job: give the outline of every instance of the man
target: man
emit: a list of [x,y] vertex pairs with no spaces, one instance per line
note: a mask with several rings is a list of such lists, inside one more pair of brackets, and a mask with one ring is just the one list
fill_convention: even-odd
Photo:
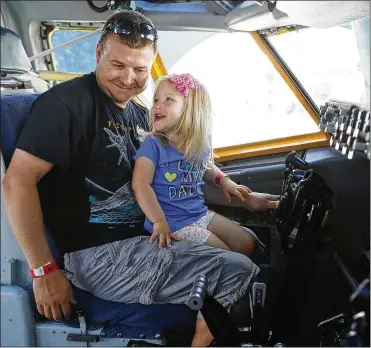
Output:
[[[125,11],[113,15],[106,23],[96,49],[96,72],[56,86],[39,97],[33,105],[3,183],[7,204],[7,210],[13,231],[25,254],[34,278],[34,292],[38,311],[47,318],[59,320],[70,315],[70,303],[74,302],[70,283],[65,276],[76,286],[104,299],[129,303],[185,303],[195,277],[202,272],[208,276],[209,290],[224,307],[231,307],[244,295],[251,280],[258,271],[258,267],[245,256],[183,241],[175,243],[172,248],[158,249],[157,243],[149,244],[147,234],[142,228],[143,216],[132,194],[130,183],[134,163],[133,158],[140,143],[138,129],[150,130],[145,109],[131,100],[145,89],[157,49],[157,33],[150,21],[137,12]],[[62,274],[53,258],[45,236],[44,224],[49,228],[59,250],[64,257]],[[252,195],[246,206],[257,210],[277,207],[277,202],[272,202],[264,195]],[[199,317],[193,345],[207,345],[210,341],[210,335],[203,337],[205,322]]]

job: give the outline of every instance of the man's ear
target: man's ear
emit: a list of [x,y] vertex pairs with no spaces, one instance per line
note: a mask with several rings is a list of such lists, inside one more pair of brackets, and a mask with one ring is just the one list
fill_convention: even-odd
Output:
[[98,42],[96,46],[96,64],[100,64],[99,63],[103,53],[102,44],[101,42]]

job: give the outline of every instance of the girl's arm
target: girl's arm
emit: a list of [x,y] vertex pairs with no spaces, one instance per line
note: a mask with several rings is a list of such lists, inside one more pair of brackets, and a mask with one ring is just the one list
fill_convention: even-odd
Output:
[[169,247],[171,246],[171,239],[180,240],[170,232],[170,228],[166,220],[164,212],[159,203],[156,195],[152,187],[152,183],[155,171],[155,164],[147,157],[142,156],[136,159],[132,182],[132,186],[138,203],[144,213],[153,224],[153,232],[150,240],[150,244],[159,235],[159,247],[161,248],[164,243]]
[[244,200],[248,198],[248,194],[252,192],[248,187],[241,185],[236,184],[235,182],[230,179],[228,175],[224,174],[214,163],[210,162],[206,171],[204,175],[204,180],[222,187],[224,194],[230,203],[231,199],[230,194],[237,196],[241,201],[246,201]]
[[208,167],[204,175],[204,180],[211,183],[215,183],[215,181],[217,174],[222,174],[224,177],[225,175],[214,163],[210,162],[209,161]]

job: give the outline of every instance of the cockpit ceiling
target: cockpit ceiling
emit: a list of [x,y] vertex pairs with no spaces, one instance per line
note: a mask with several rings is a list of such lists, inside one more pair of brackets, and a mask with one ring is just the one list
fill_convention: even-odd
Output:
[[[350,22],[370,15],[370,1],[289,1],[277,0],[255,1],[234,1],[230,0],[208,1],[182,0],[168,1],[170,0],[144,0],[140,1],[126,1],[139,10],[147,12],[148,16],[169,13],[168,25],[175,25],[171,21],[177,19],[170,15],[176,12],[178,17],[182,17],[182,13],[188,13],[192,12],[200,14],[211,15],[217,18],[220,23],[224,23],[230,29],[252,31],[269,28],[286,26],[329,27]],[[195,24],[190,17],[190,25]]]
[[252,31],[269,28],[292,25],[324,28],[338,25],[350,22],[370,15],[370,1],[280,1],[252,1],[243,3],[228,13],[225,23],[230,28],[236,30]]
[[[217,0],[213,1],[177,0],[173,1],[167,0],[115,0],[117,4],[128,6],[137,10],[148,16],[154,23],[159,30],[172,30],[241,31],[251,31],[288,26],[328,27],[341,24],[365,17],[370,15],[370,1],[295,1],[271,0],[265,1]],[[16,32],[25,31],[31,21],[97,22],[102,23],[114,12],[110,9],[102,13],[98,13],[89,8],[88,3],[82,0],[68,1],[55,1],[10,0],[2,2],[2,11],[14,18],[22,18],[21,22],[16,24],[22,28],[14,28]],[[92,0],[97,7],[103,7],[108,2],[101,0]]]

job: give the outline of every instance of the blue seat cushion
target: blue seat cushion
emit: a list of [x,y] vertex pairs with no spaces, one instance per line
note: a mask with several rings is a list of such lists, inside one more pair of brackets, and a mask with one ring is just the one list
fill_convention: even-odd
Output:
[[1,149],[4,160],[5,166],[8,167],[20,134],[27,119],[32,103],[38,96],[38,94],[26,94],[22,95],[5,95],[1,97]]
[[[196,312],[192,311],[185,305],[152,305],[148,306],[140,304],[126,304],[108,301],[97,298],[89,293],[75,288],[73,292],[78,303],[73,310],[83,309],[86,315],[89,325],[97,325],[102,324],[105,328],[106,337],[112,337],[120,332],[126,337],[138,337],[142,334],[147,338],[155,338],[157,333],[168,338],[174,333],[174,337],[179,334],[179,330],[183,330],[182,337],[190,336],[194,331],[196,316]],[[24,124],[27,119],[32,104],[39,94],[29,94],[21,95],[17,95],[6,95],[1,97],[1,149],[6,167],[8,166],[15,150],[16,144]],[[57,257],[58,253],[49,233],[47,232],[49,242],[54,256]],[[70,325],[76,325],[76,320],[68,323]],[[172,345],[177,345],[176,340],[172,340]]]
[[[77,310],[82,309],[88,325],[93,329],[100,325],[104,326],[105,337],[115,337],[119,332],[125,337],[139,337],[143,336],[149,339],[155,339],[158,334],[162,337],[167,337],[167,333],[171,331],[177,331],[186,327],[193,333],[197,312],[190,310],[187,306],[183,305],[157,304],[159,305],[128,304],[124,304],[100,299],[87,292],[74,287],[73,291],[77,304],[71,308],[75,314]],[[68,324],[76,325],[76,317]]]

